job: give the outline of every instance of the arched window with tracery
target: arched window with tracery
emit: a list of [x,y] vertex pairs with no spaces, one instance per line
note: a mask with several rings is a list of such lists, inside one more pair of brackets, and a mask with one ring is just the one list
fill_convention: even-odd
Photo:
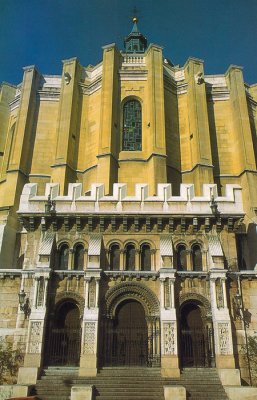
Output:
[[135,252],[136,254],[135,246],[132,244],[128,244],[126,247],[125,251],[126,257],[126,270],[135,270]]
[[123,133],[122,150],[129,151],[142,151],[142,118],[141,105],[138,100],[129,100],[124,104],[123,111]]
[[141,262],[140,269],[143,271],[150,271],[151,269],[151,250],[149,245],[147,244],[143,244],[141,247]]
[[58,266],[60,270],[64,270],[68,269],[69,253],[69,248],[67,244],[64,244],[60,246],[59,251],[59,264]]
[[186,249],[185,245],[182,245],[182,244],[177,247],[177,270],[182,271],[186,271],[187,269],[187,260]]
[[110,245],[110,270],[112,271],[116,271],[120,269],[120,249],[118,244],[117,243]]
[[77,244],[75,248],[74,257],[74,270],[83,270],[84,268],[84,246],[81,244]]
[[196,271],[202,271],[202,254],[201,249],[199,245],[194,245],[192,248],[192,262],[193,270]]

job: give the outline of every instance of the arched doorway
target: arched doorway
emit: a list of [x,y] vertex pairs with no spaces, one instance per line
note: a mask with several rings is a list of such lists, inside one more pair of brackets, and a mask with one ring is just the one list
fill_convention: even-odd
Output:
[[72,301],[65,301],[58,306],[52,319],[50,319],[48,333],[46,336],[46,351],[45,364],[55,366],[78,366],[80,357],[81,336],[80,315],[78,306]]
[[154,293],[144,285],[140,283],[128,282],[123,282],[115,285],[108,290],[101,305],[102,314],[101,325],[101,346],[100,350],[102,366],[140,366],[155,367],[160,366],[160,312],[158,299]]
[[182,367],[209,367],[214,366],[214,352],[212,324],[208,321],[203,319],[200,305],[195,302],[188,302],[181,306],[180,321],[180,345],[181,361]]
[[103,337],[103,364],[106,366],[146,366],[148,362],[148,331],[144,308],[137,300],[126,300],[117,307],[115,319],[108,321]]

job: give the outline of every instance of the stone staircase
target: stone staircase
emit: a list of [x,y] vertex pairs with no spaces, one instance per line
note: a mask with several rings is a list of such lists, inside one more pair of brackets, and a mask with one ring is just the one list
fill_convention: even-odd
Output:
[[187,368],[182,371],[180,378],[175,380],[167,380],[173,384],[181,385],[185,387],[187,392],[187,400],[228,400],[226,393],[221,383],[216,369],[212,368]]
[[71,386],[78,384],[81,385],[94,385],[94,400],[164,400],[163,385],[181,385],[186,388],[188,400],[227,400],[228,398],[221,384],[216,369],[187,369],[183,370],[180,379],[170,379],[161,377],[160,369],[154,368],[138,368],[105,368],[101,370],[97,377],[87,378],[77,377],[77,368],[51,368],[45,369],[41,378],[37,383],[35,390],[35,394],[42,400],[70,400]]

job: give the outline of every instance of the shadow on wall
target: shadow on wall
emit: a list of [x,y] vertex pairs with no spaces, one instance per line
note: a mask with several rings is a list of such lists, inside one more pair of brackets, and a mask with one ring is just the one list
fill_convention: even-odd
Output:
[[257,224],[253,223],[250,223],[248,227],[247,236],[248,245],[249,253],[249,269],[253,270],[257,264],[257,250],[256,252],[257,246]]

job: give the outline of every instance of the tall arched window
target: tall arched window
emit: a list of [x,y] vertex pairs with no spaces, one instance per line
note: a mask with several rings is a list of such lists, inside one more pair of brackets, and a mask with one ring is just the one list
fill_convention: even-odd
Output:
[[77,244],[75,248],[74,259],[74,270],[83,270],[84,268],[84,248],[82,244]]
[[62,244],[59,250],[59,268],[60,270],[64,270],[68,269],[69,252],[69,248],[67,244]]
[[126,247],[126,270],[135,270],[135,246],[132,244],[128,244]]
[[129,100],[124,104],[123,111],[123,138],[122,149],[126,151],[142,151],[142,118],[141,105],[139,101],[135,100]]
[[186,247],[183,245],[179,245],[177,248],[177,270],[184,271],[182,270],[187,270],[187,264]]
[[196,271],[201,271],[202,269],[202,256],[201,249],[199,245],[194,245],[192,248],[192,258],[193,270]]
[[110,269],[111,271],[115,271],[120,269],[120,249],[118,244],[114,244],[110,246]]
[[149,245],[147,244],[143,244],[141,247],[141,264],[140,266],[142,271],[150,271],[151,269],[151,250]]

